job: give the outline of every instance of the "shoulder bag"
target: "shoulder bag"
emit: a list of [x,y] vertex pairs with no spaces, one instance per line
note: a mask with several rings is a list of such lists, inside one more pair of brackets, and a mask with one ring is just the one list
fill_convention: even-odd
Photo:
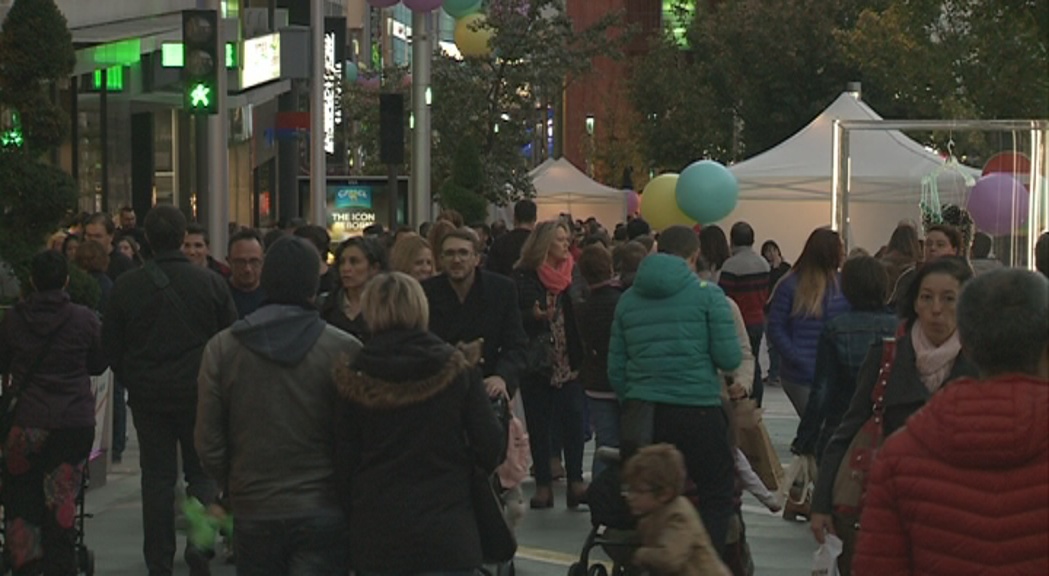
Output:
[[866,484],[874,458],[884,439],[884,398],[896,354],[896,339],[887,337],[884,341],[878,376],[871,393],[872,414],[853,438],[835,475],[832,492],[832,515],[836,533],[844,543],[844,551],[839,560],[839,565],[849,566],[856,541]]

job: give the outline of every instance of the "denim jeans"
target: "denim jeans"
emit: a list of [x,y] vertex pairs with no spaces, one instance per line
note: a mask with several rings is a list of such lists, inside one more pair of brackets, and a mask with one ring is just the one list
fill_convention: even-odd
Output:
[[216,483],[204,473],[194,446],[195,411],[189,410],[177,412],[154,412],[132,409],[139,441],[143,511],[144,554],[149,576],[171,576],[176,549],[175,512],[175,489],[178,471],[177,450],[181,449],[183,469],[187,486],[187,493],[207,505],[215,501],[217,494]]
[[283,519],[270,519],[236,518],[234,529],[236,536],[234,540],[238,576],[344,576],[349,570],[347,554],[347,523],[340,511]]
[[766,337],[769,360],[769,365],[767,375],[768,380],[773,381],[779,380],[780,355],[771,338]]
[[522,383],[521,390],[529,436],[536,482],[537,486],[550,486],[552,482],[550,465],[552,441],[551,434],[555,426],[561,430],[565,458],[564,465],[569,482],[582,482],[583,432],[583,409],[584,397],[581,385],[578,381],[565,382],[561,387],[554,387],[545,382],[527,381]]
[[764,332],[764,325],[762,324],[745,326],[754,358],[754,373],[751,396],[760,408],[763,397],[763,382],[761,374],[760,357],[760,345]]
[[[587,397],[591,421],[596,437],[595,443],[596,448],[607,447],[619,448],[620,409],[618,400]],[[607,464],[599,459],[595,451],[592,467],[592,480],[597,478],[603,470],[607,468]]]
[[125,389],[119,381],[114,376],[113,385],[113,431],[111,451],[111,456],[115,459],[120,459],[126,447],[127,423],[127,414]]

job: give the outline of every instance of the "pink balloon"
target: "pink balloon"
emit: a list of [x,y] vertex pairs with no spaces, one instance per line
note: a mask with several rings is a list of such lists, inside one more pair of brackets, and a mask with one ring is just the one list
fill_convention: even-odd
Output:
[[378,8],[387,8],[397,4],[400,0],[368,0],[368,3],[372,6]]
[[405,6],[411,10],[417,12],[429,12],[437,9],[442,5],[442,0],[403,0]]
[[637,192],[632,190],[626,191],[627,199],[627,214],[637,214],[640,209],[640,197]]
[[1029,194],[1026,188],[1009,173],[991,173],[979,179],[973,187],[968,200],[967,207],[977,227],[981,230],[993,236],[1009,234],[1027,221],[1029,206]]

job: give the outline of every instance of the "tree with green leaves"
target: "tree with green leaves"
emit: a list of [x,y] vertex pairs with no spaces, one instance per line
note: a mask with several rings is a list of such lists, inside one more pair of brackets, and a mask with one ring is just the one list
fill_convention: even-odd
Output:
[[619,14],[610,14],[583,30],[575,30],[561,0],[491,0],[483,27],[492,30],[491,55],[458,60],[439,53],[434,57],[432,85],[433,94],[432,123],[434,138],[432,153],[433,182],[440,184],[452,177],[457,151],[462,142],[473,142],[477,147],[482,173],[480,192],[486,201],[503,205],[534,192],[528,173],[535,166],[521,150],[535,139],[536,128],[545,132],[547,110],[556,107],[567,84],[586,76],[594,57],[617,56],[621,38],[611,38],[613,26],[618,22]]
[[[841,34],[839,39],[844,55],[859,69],[864,85],[865,99],[885,116],[906,118],[951,119],[969,118],[986,119],[1044,118],[1049,110],[1049,75],[1045,72],[1049,57],[1049,3],[1044,0],[893,0],[882,8],[872,7],[862,11],[854,28]],[[958,139],[960,154],[968,152],[978,157],[997,150],[994,142],[986,142],[982,133],[955,134],[937,132],[925,140],[942,147],[950,139]]]
[[75,51],[65,18],[52,0],[17,0],[9,11],[0,31],[0,114],[4,119],[0,139],[0,258],[11,265],[25,285],[28,278],[28,264],[35,252],[42,248],[47,235],[55,230],[66,213],[75,208],[77,198],[75,184],[69,174],[47,161],[46,155],[64,142],[69,118],[50,96],[54,83],[72,74],[75,63]]
[[483,181],[483,171],[478,152],[478,147],[469,139],[458,144],[455,154],[451,177],[445,181],[440,190],[440,202],[444,208],[458,211],[463,217],[466,222],[484,221],[487,216],[488,203],[481,192]]

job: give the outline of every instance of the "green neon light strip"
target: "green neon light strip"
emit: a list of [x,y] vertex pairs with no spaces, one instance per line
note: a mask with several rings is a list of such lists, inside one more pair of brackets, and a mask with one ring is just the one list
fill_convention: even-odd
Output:
[[[167,68],[181,68],[184,64],[184,51],[182,43],[163,43],[161,47],[161,66]],[[234,69],[237,67],[236,54],[236,45],[233,43],[226,43],[226,65],[227,69]]]
[[[118,65],[107,69],[106,80],[106,91],[111,92],[122,92],[124,87],[124,80],[123,67]],[[102,70],[94,70],[93,84],[94,90],[101,90],[102,86]]]

